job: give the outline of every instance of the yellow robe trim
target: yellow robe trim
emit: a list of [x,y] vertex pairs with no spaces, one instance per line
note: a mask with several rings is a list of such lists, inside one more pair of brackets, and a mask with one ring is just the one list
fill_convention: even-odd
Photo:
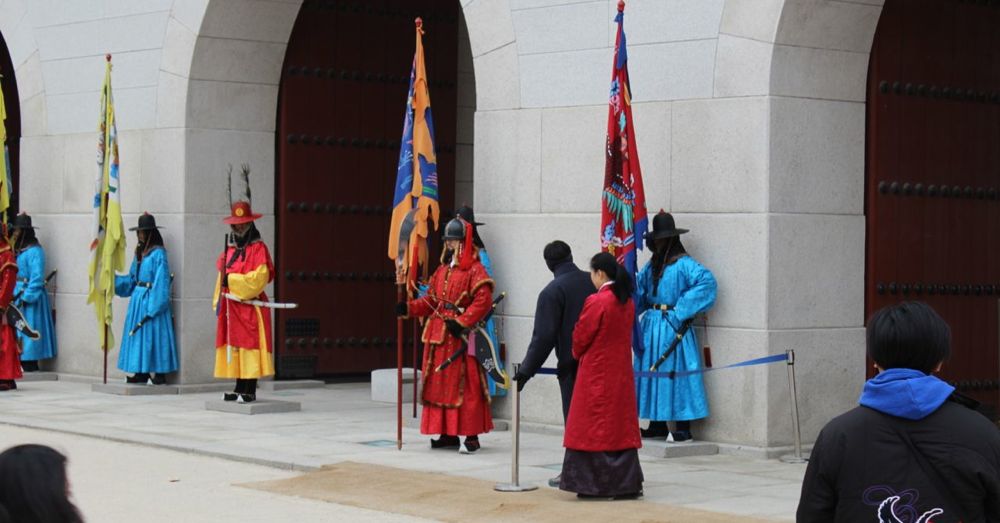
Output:
[[225,345],[216,349],[214,377],[225,379],[254,379],[274,375],[273,354],[269,351],[233,347],[233,358],[227,365]]
[[[257,317],[260,350],[232,347],[233,357],[227,364],[226,346],[217,347],[214,377],[221,378],[256,379],[274,374],[273,357],[266,335],[261,307],[254,306]],[[255,299],[262,293],[270,278],[267,265],[263,264],[254,270],[243,274],[232,273],[228,274],[229,292],[244,300]],[[221,288],[221,274],[217,279],[213,303],[213,307],[217,307]]]

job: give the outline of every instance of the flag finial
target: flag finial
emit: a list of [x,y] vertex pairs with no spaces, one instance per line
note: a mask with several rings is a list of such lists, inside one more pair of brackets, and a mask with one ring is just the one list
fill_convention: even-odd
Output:
[[422,28],[422,26],[423,22],[421,17],[417,17],[416,19],[415,17],[415,24],[418,29]]
[[106,61],[110,62],[111,60],[112,56],[109,52],[107,55],[106,53]]
[[625,1],[623,0],[619,0],[617,6],[618,13],[619,12],[623,12],[625,7]]

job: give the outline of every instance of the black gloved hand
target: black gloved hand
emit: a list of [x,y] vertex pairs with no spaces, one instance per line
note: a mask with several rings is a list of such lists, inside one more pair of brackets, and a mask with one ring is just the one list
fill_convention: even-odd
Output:
[[519,371],[515,373],[512,379],[517,383],[517,389],[520,393],[529,379],[530,381],[530,377],[526,375]]
[[453,336],[460,339],[464,337],[465,332],[465,328],[455,319],[445,319],[445,325],[449,333]]
[[408,304],[405,302],[398,302],[395,306],[395,314],[399,317],[403,317],[408,315]]

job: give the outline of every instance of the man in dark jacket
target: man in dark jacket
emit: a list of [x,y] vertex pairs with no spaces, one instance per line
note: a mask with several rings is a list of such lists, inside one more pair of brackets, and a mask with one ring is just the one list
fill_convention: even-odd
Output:
[[[557,359],[558,379],[560,386],[564,419],[568,417],[570,403],[577,372],[577,363],[572,354],[572,340],[573,330],[587,297],[596,291],[589,272],[580,270],[574,263],[569,245],[557,239],[545,246],[543,254],[547,266],[554,273],[554,278],[540,293],[537,300],[532,338],[520,368],[513,378],[517,382],[518,390],[522,390],[526,382],[536,374],[555,347]],[[558,477],[549,482],[558,486]]]
[[869,319],[867,338],[868,353],[881,373],[866,383],[858,407],[828,422],[815,443],[804,480],[797,515],[798,522],[840,522],[931,523],[1000,521],[1000,431],[985,417],[970,408],[975,401],[957,394],[953,387],[931,374],[938,371],[950,352],[950,327],[925,303],[909,302],[881,309]]

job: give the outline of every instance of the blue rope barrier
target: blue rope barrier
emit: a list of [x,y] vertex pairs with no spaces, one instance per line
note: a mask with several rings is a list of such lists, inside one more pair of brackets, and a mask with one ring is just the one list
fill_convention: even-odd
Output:
[[[635,377],[660,378],[674,378],[731,368],[742,367],[766,364],[789,361],[786,353],[748,360],[720,367],[703,368],[698,370],[673,372],[671,371],[662,372],[640,371],[635,372]],[[536,372],[538,374],[557,375],[557,369],[553,368],[541,368]]]

